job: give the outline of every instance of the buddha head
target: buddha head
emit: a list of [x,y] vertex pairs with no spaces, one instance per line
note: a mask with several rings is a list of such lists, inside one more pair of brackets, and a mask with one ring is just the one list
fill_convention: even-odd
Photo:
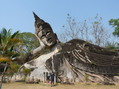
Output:
[[48,23],[41,19],[33,12],[35,20],[35,35],[36,33],[37,37],[39,37],[39,38],[45,45],[50,47],[58,43],[58,39],[56,34],[54,33],[49,23]]

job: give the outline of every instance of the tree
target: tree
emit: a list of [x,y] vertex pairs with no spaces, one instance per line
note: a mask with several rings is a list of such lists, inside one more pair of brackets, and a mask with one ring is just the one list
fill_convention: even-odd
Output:
[[8,66],[8,62],[9,62],[14,58],[18,56],[18,52],[17,54],[14,50],[14,47],[20,43],[22,41],[20,40],[14,37],[16,37],[16,36],[19,32],[20,31],[16,31],[16,32],[12,34],[11,31],[11,29],[8,30],[8,31],[4,28],[3,28],[0,33],[0,66],[1,68],[0,72],[2,72],[2,76],[0,85],[0,89],[2,88],[2,82],[4,77],[4,73],[6,72]]
[[[119,19],[111,19],[110,21],[109,19],[109,23],[113,28],[114,26],[114,30],[113,35],[119,37]],[[119,42],[116,42],[116,49],[119,49]]]
[[22,41],[14,37],[16,37],[16,36],[19,32],[20,31],[16,31],[16,32],[12,34],[11,31],[11,29],[10,29],[7,31],[4,27],[0,33],[0,56],[7,57],[11,59],[16,58],[14,57],[18,56],[18,53],[16,53],[14,48],[17,44],[18,47],[19,43],[23,42]]
[[20,65],[16,62],[11,62],[10,61],[9,66],[7,70],[7,74],[10,76],[13,76],[14,74],[14,73],[18,72],[18,68],[19,69],[21,65]]
[[113,51],[117,51],[115,50],[119,47],[117,47],[117,43],[113,42],[109,43],[107,43],[105,47],[109,50]]
[[110,21],[109,19],[109,24],[114,27],[114,30],[113,35],[117,36],[118,38],[119,36],[119,19],[111,19]]
[[[24,48],[22,49],[25,53],[25,54],[29,52],[31,52],[31,50],[35,49],[38,45],[39,47],[39,43],[37,39],[34,34],[33,34],[29,32],[22,32],[24,33],[19,33],[17,36],[17,38],[23,41],[21,45],[21,48]],[[20,49],[20,51],[21,51],[21,50]]]
[[84,40],[84,38],[87,42],[88,40],[88,29],[87,22],[85,19],[83,22],[79,22],[75,20],[75,19],[70,16],[70,14],[67,14],[67,24],[62,26],[64,30],[64,32],[63,30],[61,34],[60,35],[60,39],[65,42],[72,39],[76,39],[79,38]]
[[99,46],[105,46],[108,41],[109,37],[108,29],[105,29],[102,23],[102,18],[97,15],[94,19],[91,19],[91,21],[85,20],[81,22],[79,22],[77,21],[68,14],[67,17],[67,24],[65,25],[63,25],[64,32],[63,30],[60,36],[60,39],[65,42],[72,39],[77,39],[77,38],[90,42]]
[[105,46],[108,42],[108,38],[109,40],[110,34],[108,33],[108,29],[104,28],[103,24],[102,23],[102,17],[99,17],[98,15],[96,16],[95,17],[91,24],[91,29],[92,35],[91,33],[92,37],[93,43],[99,46]]
[[28,55],[29,57],[29,55],[35,48],[39,46],[39,43],[35,35],[29,32],[22,32],[24,33],[19,33],[17,36],[18,39],[22,40],[22,44],[18,47],[20,48],[16,47],[16,51],[18,51],[19,52],[20,50],[20,59],[22,59],[22,63],[26,62],[25,61],[25,59]]
[[[78,35],[79,35],[79,27],[78,27],[78,23],[76,22],[75,19],[72,19],[72,17],[69,14],[67,15],[67,25],[63,25],[64,30],[65,29],[65,33],[62,33],[62,36],[64,40],[66,40],[66,41],[70,39],[75,39],[75,38],[78,38]],[[68,25],[68,26],[67,26]]]

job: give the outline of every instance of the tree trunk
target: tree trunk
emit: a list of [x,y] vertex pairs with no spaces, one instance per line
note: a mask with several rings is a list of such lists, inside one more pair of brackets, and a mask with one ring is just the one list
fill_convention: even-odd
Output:
[[2,89],[2,83],[4,78],[4,74],[6,70],[8,65],[7,64],[6,62],[4,69],[4,71],[2,73],[0,84],[0,89]]

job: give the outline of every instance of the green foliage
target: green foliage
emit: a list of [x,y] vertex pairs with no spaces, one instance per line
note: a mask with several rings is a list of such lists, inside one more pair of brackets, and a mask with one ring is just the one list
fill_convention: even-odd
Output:
[[6,63],[7,62],[9,65],[8,64],[8,69],[4,71],[9,71],[7,72],[11,75],[17,71],[18,67],[18,65],[16,64],[11,64],[11,62],[12,60],[10,59],[15,59],[18,55],[19,57],[19,53],[17,52],[16,51],[15,46],[17,46],[18,48],[19,44],[20,42],[21,44],[21,40],[17,39],[16,37],[19,32],[19,31],[14,32],[16,33],[11,33],[11,29],[7,30],[4,28],[0,31],[0,58],[3,62],[4,59]]
[[26,75],[30,74],[31,70],[31,69],[26,68],[22,70],[22,74],[23,73]]
[[117,48],[118,50],[119,48],[119,44],[117,43],[113,43],[115,42],[111,43],[106,43],[108,44],[104,47],[110,50],[111,51],[115,52]]
[[1,56],[10,58],[17,57],[14,55],[18,55],[19,54],[15,53],[14,49],[15,51],[14,46],[15,46],[21,42],[20,40],[15,38],[16,36],[19,32],[20,31],[16,31],[16,32],[12,34],[11,31],[11,29],[7,30],[4,28],[3,28],[0,33],[0,54]]
[[9,65],[9,67],[7,71],[8,74],[11,75],[12,75],[17,72],[20,67],[20,65],[19,65],[15,62],[11,62]]
[[23,79],[25,82],[27,75],[29,75],[31,73],[32,69],[30,69],[26,68],[22,70],[22,73],[25,75]]
[[26,76],[23,76],[25,77],[21,80],[26,81]]
[[20,48],[17,49],[20,51],[20,55],[23,56],[25,56],[25,54],[31,52],[31,50],[35,49],[38,45],[39,47],[39,43],[37,39],[34,34],[33,34],[29,32],[25,32],[23,33],[19,33],[17,36],[17,38],[23,41],[23,42],[20,47]]
[[96,63],[92,61],[91,63],[92,65],[96,65]]
[[114,28],[113,36],[114,35],[119,37],[119,19],[111,19],[110,21],[109,19],[109,24],[113,26]]
[[20,67],[21,66],[13,62],[10,64],[10,68],[15,72],[17,72]]

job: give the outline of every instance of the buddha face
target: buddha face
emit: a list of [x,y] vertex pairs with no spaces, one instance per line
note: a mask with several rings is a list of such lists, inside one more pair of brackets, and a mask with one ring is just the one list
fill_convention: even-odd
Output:
[[58,41],[57,35],[54,33],[51,27],[48,23],[45,22],[41,19],[34,13],[35,21],[35,33],[46,46],[50,46],[55,45]]

